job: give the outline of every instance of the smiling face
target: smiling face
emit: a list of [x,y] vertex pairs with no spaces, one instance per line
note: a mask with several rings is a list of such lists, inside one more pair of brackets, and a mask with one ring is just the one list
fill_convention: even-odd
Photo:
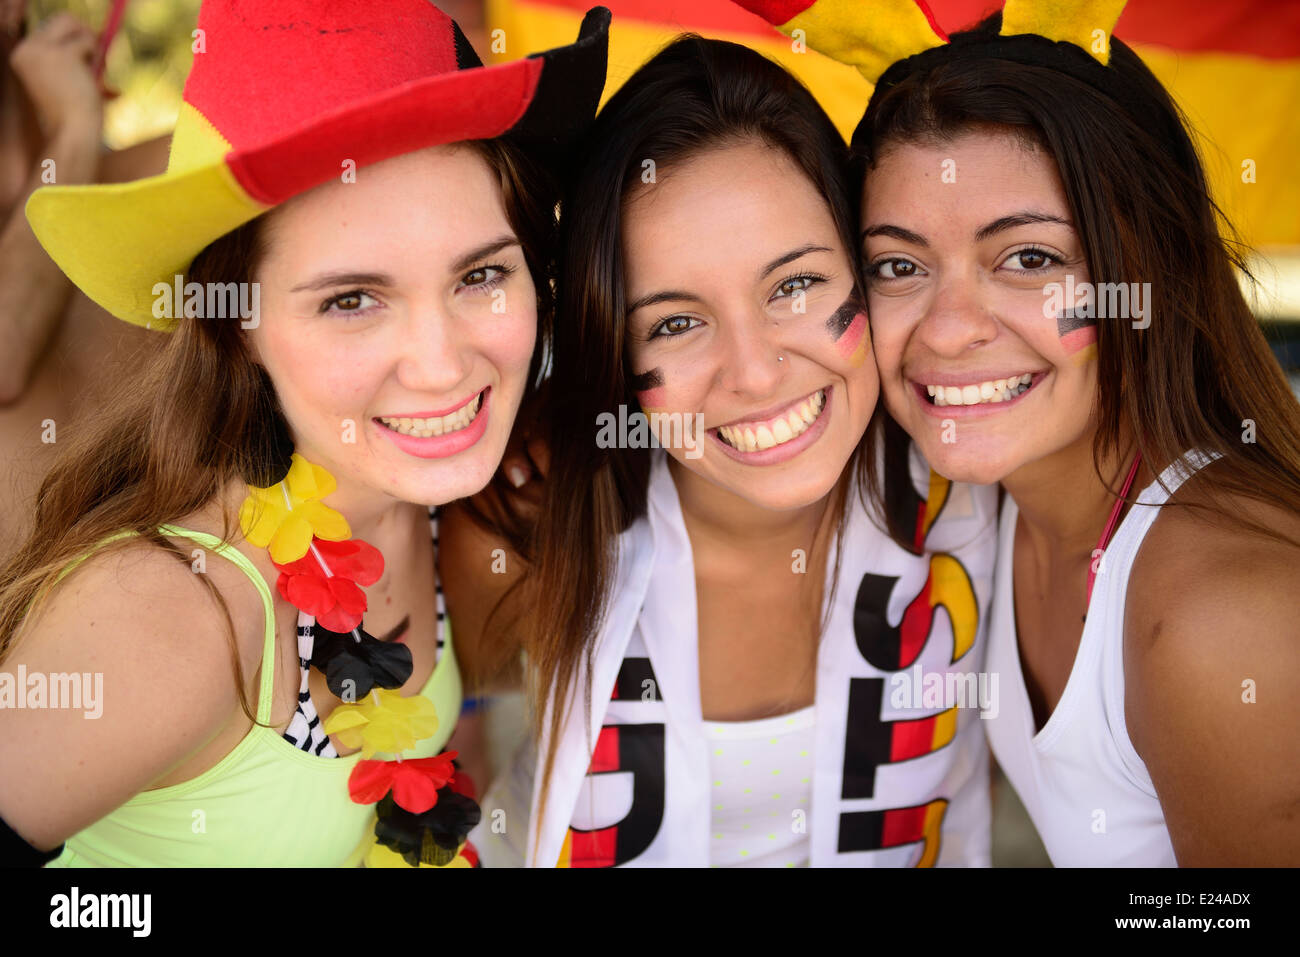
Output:
[[330,182],[290,201],[271,213],[264,232],[266,251],[255,277],[260,283],[260,324],[248,332],[254,352],[270,374],[299,452],[345,481],[409,502],[440,504],[481,490],[497,468],[525,386],[537,325],[535,290],[521,248],[507,217],[498,178],[484,159],[471,148],[443,146],[401,156],[359,170],[354,183]]
[[[1083,302],[1078,287],[1090,278],[1054,159],[1006,132],[978,131],[947,140],[888,146],[867,175],[863,203],[863,251],[872,333],[887,408],[915,440],[935,471],[954,480],[995,483],[1020,468],[1091,436],[1096,392],[1095,327],[1089,320],[1070,317],[1070,308]],[[1050,295],[1054,283],[1061,283],[1060,296]]]
[[878,385],[863,307],[855,298],[852,266],[824,197],[784,153],[754,140],[709,150],[660,172],[657,183],[635,187],[624,204],[622,236],[628,315],[626,359],[644,411],[703,417],[702,455],[693,456],[678,442],[663,442],[683,467],[755,504],[772,509],[795,509],[818,501],[835,485],[860,439],[876,404]]

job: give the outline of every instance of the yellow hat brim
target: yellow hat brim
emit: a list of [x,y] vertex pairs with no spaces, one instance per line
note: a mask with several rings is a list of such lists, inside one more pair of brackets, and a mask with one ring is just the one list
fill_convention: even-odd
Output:
[[[172,286],[177,275],[185,273],[196,255],[212,242],[271,208],[247,196],[225,163],[220,161],[195,168],[169,172],[129,183],[82,186],[50,186],[34,191],[26,206],[26,216],[39,242],[65,274],[91,299],[117,318],[148,328],[170,332],[177,319],[155,315],[155,287],[159,282]],[[115,249],[112,257],[104,254],[105,246]]]

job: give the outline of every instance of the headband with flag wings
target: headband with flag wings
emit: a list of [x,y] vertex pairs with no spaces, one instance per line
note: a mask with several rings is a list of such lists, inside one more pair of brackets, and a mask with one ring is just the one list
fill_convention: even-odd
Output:
[[[911,74],[959,59],[1000,59],[1057,70],[1093,86],[1138,117],[1146,128],[1162,132],[1168,123],[1110,67],[1111,34],[1127,0],[1005,0],[999,33],[963,32],[950,37],[940,28],[925,0],[735,0],[739,4],[816,51],[854,67],[874,86],[873,99]],[[865,133],[861,123],[853,137],[854,147],[859,146]]]
[[[856,68],[874,85],[892,64],[950,42],[924,0],[735,0],[741,6],[757,14],[789,36],[798,30],[810,48]],[[1054,41],[1071,43],[1088,52],[1104,66],[1109,61],[1109,37],[1127,0],[1005,0],[1000,37],[1034,35]]]

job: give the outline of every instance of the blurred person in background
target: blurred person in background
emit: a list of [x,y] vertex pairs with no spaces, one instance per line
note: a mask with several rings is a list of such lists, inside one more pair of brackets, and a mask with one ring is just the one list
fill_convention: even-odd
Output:
[[164,171],[170,137],[155,138],[121,151],[101,150],[104,93],[92,69],[97,35],[71,15],[61,12],[36,25],[25,24],[23,0],[0,0],[0,218],[0,343],[0,517],[0,556],[9,553],[29,527],[33,497],[58,441],[94,403],[99,387],[131,369],[153,345],[154,333],[117,321],[75,289],[37,243],[23,213],[28,198],[39,185],[128,181]]

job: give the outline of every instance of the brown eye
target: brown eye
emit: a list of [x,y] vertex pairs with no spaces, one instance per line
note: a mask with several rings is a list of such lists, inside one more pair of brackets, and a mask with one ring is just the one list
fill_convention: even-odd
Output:
[[1008,260],[1012,271],[1035,271],[1045,269],[1060,262],[1059,258],[1044,250],[1035,248],[1027,248],[1012,253]]
[[905,259],[887,259],[876,263],[872,270],[875,276],[882,279],[895,279],[910,278],[916,275],[917,264]]
[[658,323],[651,331],[647,338],[652,339],[660,337],[669,337],[679,335],[698,325],[699,321],[689,316],[671,316]]
[[476,269],[467,274],[462,281],[466,285],[478,285],[486,282],[488,278],[486,269]]
[[349,313],[365,311],[371,306],[376,304],[373,297],[361,290],[352,290],[329,299],[322,303],[321,312]]

